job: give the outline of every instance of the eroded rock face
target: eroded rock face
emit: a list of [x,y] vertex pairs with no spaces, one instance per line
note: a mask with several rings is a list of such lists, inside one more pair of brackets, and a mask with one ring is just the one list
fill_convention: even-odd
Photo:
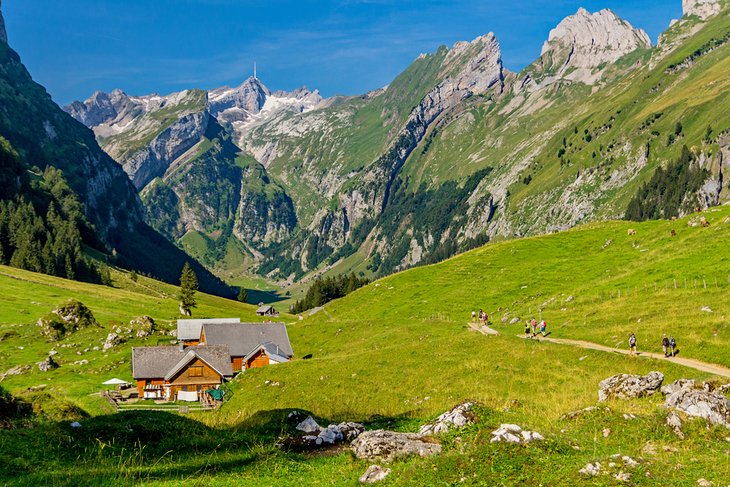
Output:
[[50,355],[44,361],[40,362],[37,364],[39,369],[43,372],[47,372],[54,369],[58,368],[59,366],[53,359]]
[[426,457],[441,453],[442,449],[441,445],[437,443],[426,442],[423,435],[411,433],[403,433],[381,430],[363,432],[351,445],[352,450],[357,458],[390,462],[398,458],[414,455]]
[[[331,424],[323,429],[311,416],[307,416],[306,418],[297,424],[296,429],[304,434],[288,436],[281,443],[287,448],[295,450],[309,450],[327,447],[354,440],[364,431],[364,427],[361,423],[345,422],[337,424]],[[297,419],[297,416],[292,413],[289,418],[290,420]]]
[[673,384],[671,388],[667,388],[662,391],[666,390],[665,405],[666,407],[675,409],[690,416],[703,418],[712,424],[720,425],[730,428],[730,400],[719,392],[695,387],[694,381],[685,381],[683,384],[678,381]]
[[619,374],[608,378],[600,382],[599,387],[599,401],[605,401],[612,398],[621,399],[629,399],[653,394],[659,390],[664,379],[663,373],[654,371],[644,376],[625,374]]
[[564,19],[550,34],[542,49],[541,60],[544,68],[556,78],[577,81],[593,85],[601,76],[600,66],[614,62],[625,55],[638,49],[651,47],[651,40],[643,29],[635,29],[631,24],[617,16],[611,10],[605,9],[592,14],[581,7],[577,13]]
[[694,15],[697,16],[703,20],[718,14],[722,8],[717,0],[683,0],[682,4],[683,10],[683,15],[688,16]]

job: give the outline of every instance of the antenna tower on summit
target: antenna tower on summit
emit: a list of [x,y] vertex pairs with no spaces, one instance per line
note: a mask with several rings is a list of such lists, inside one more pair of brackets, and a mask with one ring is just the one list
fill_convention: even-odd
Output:
[[256,62],[254,62],[254,67],[253,76],[256,81],[257,79],[257,69]]

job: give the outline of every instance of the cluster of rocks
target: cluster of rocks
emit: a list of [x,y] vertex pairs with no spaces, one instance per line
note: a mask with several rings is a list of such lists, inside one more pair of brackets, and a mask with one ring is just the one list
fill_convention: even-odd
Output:
[[620,482],[631,482],[631,474],[628,470],[632,470],[639,466],[639,462],[628,456],[618,454],[614,454],[606,461],[602,463],[597,461],[588,464],[578,472],[581,474],[590,477],[596,477],[604,475],[610,476]]
[[72,299],[63,305],[59,306],[43,317],[39,318],[36,324],[41,328],[41,334],[51,341],[57,341],[78,330],[89,326],[98,325],[90,309],[80,302]]
[[619,399],[630,399],[654,394],[659,390],[664,379],[664,375],[661,372],[653,371],[645,376],[626,374],[621,374],[615,375],[604,380],[599,383],[599,388],[598,395],[601,402],[614,398]]
[[142,338],[148,337],[157,331],[157,325],[153,318],[144,315],[133,319],[129,322],[129,326],[125,328],[118,326],[111,332],[107,336],[103,344],[103,350],[106,351],[125,342],[133,337]]
[[[302,433],[295,435],[291,435],[283,439],[282,445],[289,449],[296,450],[308,450],[320,448],[329,447],[354,440],[364,431],[364,427],[361,423],[345,422],[337,424],[331,424],[326,427],[321,427],[312,416],[308,416],[296,425],[296,430]],[[298,421],[302,417],[301,413],[295,412],[291,412],[288,417],[289,421]]]
[[359,479],[359,482],[363,484],[373,484],[379,482],[383,480],[391,473],[391,469],[384,468],[378,465],[372,464],[366,471]]
[[502,424],[498,429],[492,432],[492,437],[490,441],[492,443],[502,442],[513,443],[528,443],[535,441],[544,440],[544,437],[539,433],[531,431],[523,430],[520,426],[512,424]]
[[455,427],[460,428],[474,421],[475,415],[471,410],[474,404],[471,402],[466,402],[455,407],[451,410],[439,416],[433,422],[423,425],[418,432],[422,435],[427,435],[444,433]]
[[[722,393],[730,387],[726,385],[717,387],[707,382],[699,384],[692,380],[680,379],[662,388],[661,392],[665,397],[665,406],[688,416],[702,418],[711,424],[719,425],[730,428],[730,400]],[[671,413],[667,419],[667,423],[679,436],[683,437],[681,430],[682,425],[681,418],[675,413]]]

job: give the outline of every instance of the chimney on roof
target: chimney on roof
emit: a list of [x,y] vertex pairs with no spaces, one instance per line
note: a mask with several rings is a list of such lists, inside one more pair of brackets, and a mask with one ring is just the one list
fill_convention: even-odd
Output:
[[180,352],[184,351],[184,343],[181,341],[179,341],[178,344],[178,348]]

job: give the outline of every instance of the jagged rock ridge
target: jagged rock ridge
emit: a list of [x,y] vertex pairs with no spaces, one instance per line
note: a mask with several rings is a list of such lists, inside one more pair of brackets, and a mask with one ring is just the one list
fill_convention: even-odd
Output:
[[0,0],[0,41],[7,43],[8,41],[7,34],[5,26],[4,18],[1,11],[2,7],[2,0]]
[[721,11],[721,6],[718,0],[682,0],[683,15],[690,16],[694,15],[704,20],[717,14]]
[[614,62],[637,49],[651,47],[651,42],[645,31],[633,28],[630,23],[621,19],[610,10],[606,9],[592,14],[581,7],[577,13],[564,19],[550,34],[542,49],[541,62],[548,76],[560,79],[566,79],[591,84],[595,83],[601,76],[600,66]]

